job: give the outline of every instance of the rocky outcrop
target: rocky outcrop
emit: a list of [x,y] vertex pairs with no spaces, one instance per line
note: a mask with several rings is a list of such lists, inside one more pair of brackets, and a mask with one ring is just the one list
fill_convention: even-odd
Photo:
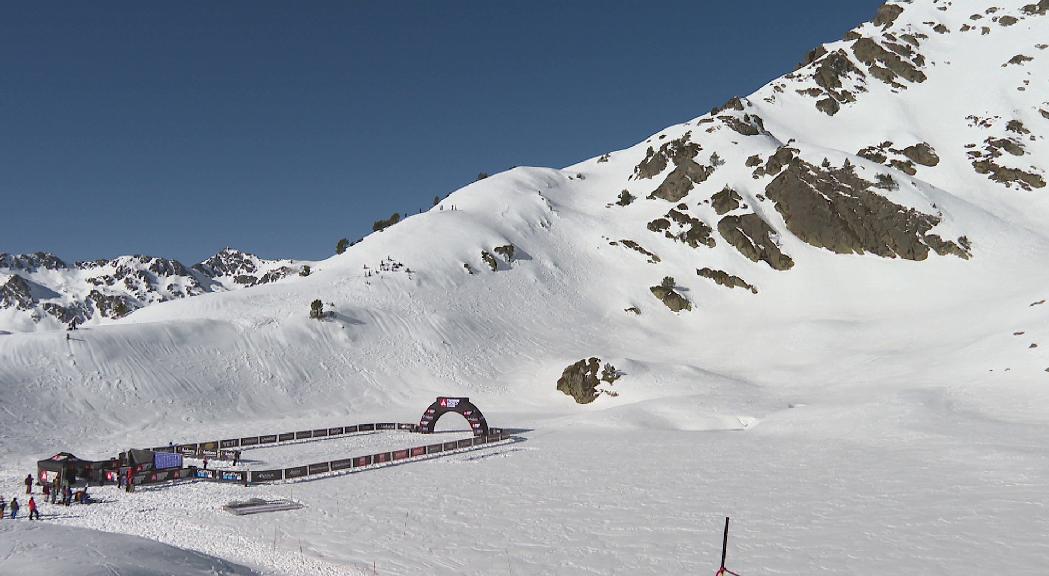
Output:
[[32,295],[29,285],[21,276],[15,274],[10,277],[0,287],[0,308],[14,308],[20,310],[30,310],[36,302]]
[[504,261],[508,263],[512,263],[514,259],[516,251],[516,247],[512,244],[505,244],[507,245],[498,246],[493,249],[493,252],[503,257]]
[[600,383],[598,376],[601,366],[599,358],[593,357],[588,359],[581,360],[565,368],[557,383],[556,389],[571,397],[579,404],[588,404],[594,401],[598,395],[598,387]]
[[806,243],[838,253],[870,253],[885,257],[899,257],[911,260],[925,260],[930,249],[925,240],[926,234],[940,222],[938,217],[898,205],[871,191],[872,183],[858,177],[850,165],[839,168],[819,168],[796,158],[789,166],[766,187],[766,196],[775,202],[776,209],[783,217],[789,231]]
[[722,237],[742,254],[753,262],[763,261],[776,270],[789,270],[795,264],[791,258],[783,253],[771,238],[775,231],[755,213],[738,216],[727,216],[718,223],[718,230]]
[[697,144],[690,141],[691,133],[687,133],[680,138],[663,144],[657,152],[649,147],[645,159],[635,167],[635,178],[640,179],[650,179],[661,173],[672,163],[674,168],[663,181],[648,197],[649,199],[658,198],[677,203],[690,192],[695,184],[703,183],[713,172],[714,168],[699,164],[694,159],[703,148]]
[[0,253],[0,268],[30,272],[34,272],[41,269],[48,270],[60,270],[68,268],[67,264],[55,255],[47,252],[37,252],[30,254],[16,254]]
[[727,186],[712,196],[712,206],[718,215],[721,216],[740,207],[741,196],[735,191]]
[[697,274],[702,277],[710,279],[719,285],[731,288],[741,287],[748,290],[755,294],[759,293],[757,288],[747,282],[738,276],[731,275],[721,270],[712,269],[707,266],[701,269],[697,269]]
[[662,286],[651,286],[650,290],[654,296],[658,299],[672,311],[677,312],[684,310],[691,311],[692,307],[691,303],[673,288]]
[[893,24],[899,15],[903,13],[904,9],[903,7],[896,4],[886,3],[879,8],[873,21],[873,24],[878,27],[887,28]]
[[[627,239],[624,239],[617,242],[627,248],[644,255],[649,263],[658,263],[662,260],[655,254],[646,249],[635,241]],[[616,242],[612,242],[611,245],[616,245]]]
[[481,258],[490,268],[494,272],[498,270],[498,262],[492,254],[487,251],[481,251]]

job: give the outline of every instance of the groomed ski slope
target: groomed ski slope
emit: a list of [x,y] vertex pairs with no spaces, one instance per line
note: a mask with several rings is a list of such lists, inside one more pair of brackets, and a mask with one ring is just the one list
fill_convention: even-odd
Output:
[[[632,147],[561,170],[521,167],[466,186],[426,213],[412,217],[281,283],[149,306],[119,322],[74,332],[0,335],[0,485],[12,493],[37,459],[63,449],[91,459],[134,446],[372,421],[414,421],[437,394],[470,396],[494,426],[528,429],[510,446],[316,481],[254,488],[193,484],[130,494],[101,489],[102,505],[64,510],[52,523],[137,535],[246,565],[262,574],[432,574],[692,574],[716,570],[723,516],[734,517],[729,566],[743,574],[1041,574],[1049,563],[1049,518],[1043,513],[1049,466],[1044,446],[1049,424],[1049,308],[1049,249],[1047,192],[1009,189],[972,172],[964,145],[996,135],[970,127],[966,115],[1021,117],[1034,134],[1021,161],[1046,167],[1044,99],[1049,54],[1033,47],[1049,36],[1046,17],[963,37],[930,32],[922,45],[928,80],[897,92],[873,83],[856,104],[829,118],[792,89],[764,88],[749,98],[770,134],[746,138],[728,130],[706,133],[695,122],[671,127]],[[869,181],[890,170],[854,154],[882,140],[931,142],[942,161],[884,193],[891,201],[944,217],[935,232],[973,240],[972,259],[933,255],[922,262],[838,254],[808,245],[788,232],[743,161],[752,154],[767,155],[791,139],[809,163],[851,164]],[[694,196],[731,186],[778,231],[776,241],[796,264],[786,273],[746,259],[725,243],[701,251],[645,229],[673,205],[645,198],[660,181],[628,179],[648,148],[692,130],[706,157],[714,150],[726,161]],[[582,407],[554,389],[563,368],[590,355],[612,363],[625,374],[608,395]],[[935,2],[909,3],[894,27],[940,21],[955,31],[976,6],[939,11]],[[223,504],[252,497],[299,499],[306,508],[258,517],[236,517],[220,511]],[[694,310],[673,314],[648,292],[665,276],[672,275]],[[740,275],[760,291],[727,290],[695,274],[704,265]],[[490,270],[479,254],[512,243],[517,257]],[[634,239],[661,257],[657,265],[611,241]],[[306,318],[311,300],[320,298],[335,315],[322,323]],[[1021,69],[1000,67],[1019,50],[1036,56]],[[613,206],[624,187],[640,198],[628,207]],[[711,208],[690,198],[692,212],[713,223]],[[388,257],[405,268],[371,275]],[[1024,2],[997,3],[1015,13]]]

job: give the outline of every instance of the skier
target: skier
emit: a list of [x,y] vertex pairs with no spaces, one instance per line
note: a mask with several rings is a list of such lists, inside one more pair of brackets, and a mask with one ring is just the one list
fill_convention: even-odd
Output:
[[27,495],[31,494],[33,479],[31,474],[27,474],[26,479],[25,477],[24,483],[26,487],[26,493]]
[[19,505],[16,498],[12,498],[10,503],[11,517],[12,519],[16,519],[19,508]]
[[40,520],[40,514],[37,508],[37,505],[34,498],[32,497],[28,501],[29,511],[29,520],[33,520],[35,515],[36,520]]
[[3,519],[7,503],[5,499],[2,497],[0,497],[0,519]]

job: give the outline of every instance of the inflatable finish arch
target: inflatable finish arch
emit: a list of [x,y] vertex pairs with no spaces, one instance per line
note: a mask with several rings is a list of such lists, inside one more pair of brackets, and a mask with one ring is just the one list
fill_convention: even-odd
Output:
[[436,401],[425,411],[420,420],[418,432],[423,433],[433,433],[437,420],[443,415],[449,412],[455,412],[460,414],[468,421],[475,436],[485,436],[489,434],[489,428],[481,411],[465,397],[437,397]]

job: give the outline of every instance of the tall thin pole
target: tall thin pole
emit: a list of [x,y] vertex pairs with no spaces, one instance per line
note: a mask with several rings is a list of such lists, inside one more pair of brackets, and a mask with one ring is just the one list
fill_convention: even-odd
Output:
[[721,569],[724,570],[726,561],[727,549],[727,543],[729,530],[729,526],[730,518],[726,516],[725,523],[723,541],[723,545],[721,563]]

